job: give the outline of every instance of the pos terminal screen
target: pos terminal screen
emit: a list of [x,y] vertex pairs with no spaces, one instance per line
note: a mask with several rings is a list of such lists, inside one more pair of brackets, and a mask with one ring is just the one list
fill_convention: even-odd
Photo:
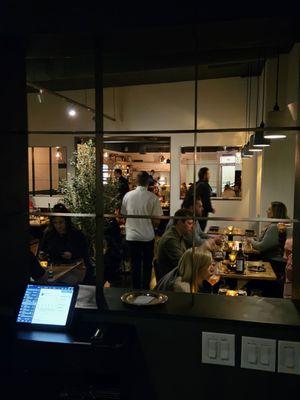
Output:
[[73,305],[74,290],[75,288],[71,286],[57,286],[35,285],[28,284],[26,289],[17,318],[17,323],[32,325],[42,325],[63,327],[67,325],[69,319],[71,308],[71,304]]

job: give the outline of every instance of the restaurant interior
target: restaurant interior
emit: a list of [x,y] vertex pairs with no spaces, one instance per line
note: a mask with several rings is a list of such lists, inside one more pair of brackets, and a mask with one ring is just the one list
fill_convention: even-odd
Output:
[[[2,334],[3,343],[13,336],[1,364],[4,371],[8,358],[10,374],[7,385],[20,378],[30,393],[36,378],[42,385],[54,372],[55,358],[64,349],[68,355],[56,373],[57,382],[44,398],[78,398],[90,390],[90,398],[146,398],[190,398],[199,392],[198,380],[201,374],[203,395],[211,397],[210,376],[217,373],[225,395],[229,394],[231,377],[235,378],[240,391],[251,377],[253,383],[246,398],[251,398],[258,390],[265,399],[274,397],[281,386],[295,387],[300,370],[300,269],[299,236],[300,200],[300,103],[300,40],[295,17],[275,17],[208,20],[185,24],[181,23],[123,27],[106,24],[100,45],[93,34],[27,34],[25,49],[23,40],[14,38],[6,45],[7,63],[2,68],[10,78],[10,85],[3,80],[8,100],[3,122],[9,148],[2,161],[4,168],[11,164],[11,173],[5,176],[5,247],[10,257],[10,268],[4,276],[9,285],[3,290],[1,316],[11,327]],[[190,193],[193,197],[191,241],[179,258],[190,248],[195,269],[195,254],[202,249],[211,254],[214,271],[196,290],[180,293],[175,290],[160,290],[160,247],[167,232],[189,219],[175,216]],[[20,332],[11,321],[18,309],[27,284],[53,286],[66,285],[79,288],[73,330],[61,336],[41,336]],[[120,197],[120,184],[115,170],[120,170],[128,185],[127,193],[135,191],[144,170],[154,179],[147,188],[161,209],[160,215],[136,213],[145,224],[153,219],[154,234],[149,285],[136,287],[133,276],[134,262],[128,241],[128,218],[124,212],[124,194]],[[59,218],[74,224],[80,242],[73,246],[80,256],[71,260],[64,254],[65,262],[52,259],[45,244],[47,236]],[[205,216],[195,213],[198,173],[203,166],[209,169],[211,211]],[[271,224],[276,236],[276,253],[268,253],[259,245]],[[34,276],[28,258],[29,248],[45,275]],[[204,223],[205,241],[203,247],[196,245],[196,227]],[[273,202],[285,205],[285,213],[275,213]],[[41,371],[35,369],[41,355],[47,359]],[[83,357],[87,366],[74,366],[79,355]],[[83,241],[87,249],[79,253]],[[157,363],[158,353],[164,362]]]

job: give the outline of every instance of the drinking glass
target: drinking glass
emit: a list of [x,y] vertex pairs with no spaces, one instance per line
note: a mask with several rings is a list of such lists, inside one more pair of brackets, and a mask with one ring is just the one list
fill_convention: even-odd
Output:
[[214,262],[212,265],[213,269],[213,273],[212,274],[208,280],[211,286],[211,294],[213,294],[213,288],[216,283],[220,280],[220,276],[218,274],[218,269],[216,264]]
[[211,275],[208,281],[210,283],[211,287],[211,294],[215,293],[213,291],[213,289],[214,285],[220,280],[220,276],[215,274],[215,273],[212,275]]

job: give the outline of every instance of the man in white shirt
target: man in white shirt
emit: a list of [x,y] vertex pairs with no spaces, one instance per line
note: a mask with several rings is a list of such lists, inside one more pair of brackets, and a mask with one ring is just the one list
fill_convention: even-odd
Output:
[[[126,218],[126,239],[131,259],[133,287],[136,289],[149,289],[151,277],[154,243],[155,234],[153,225],[158,225],[160,219]],[[158,197],[147,190],[149,179],[149,174],[144,171],[137,174],[137,188],[129,192],[124,196],[121,209],[121,214],[125,215],[140,215],[153,216],[160,217],[163,213]]]

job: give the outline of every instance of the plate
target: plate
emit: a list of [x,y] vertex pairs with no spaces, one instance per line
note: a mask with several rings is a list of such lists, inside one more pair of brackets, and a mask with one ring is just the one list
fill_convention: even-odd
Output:
[[249,266],[247,267],[249,271],[256,272],[265,272],[266,270],[266,268],[262,265],[255,265],[253,266]]
[[164,294],[158,292],[146,291],[140,290],[142,291],[136,291],[128,292],[124,294],[121,296],[121,300],[125,303],[129,305],[141,307],[142,306],[151,306],[163,304],[168,300],[168,297]]

